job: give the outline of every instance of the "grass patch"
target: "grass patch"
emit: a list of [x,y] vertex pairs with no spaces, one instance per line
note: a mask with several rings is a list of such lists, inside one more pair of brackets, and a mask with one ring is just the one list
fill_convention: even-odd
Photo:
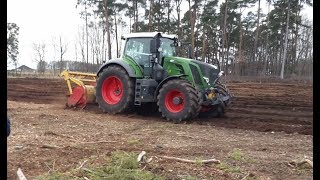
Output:
[[190,180],[197,180],[197,177],[191,176],[190,175],[185,178],[181,178],[181,179]]
[[230,155],[230,158],[235,159],[233,160],[239,161],[243,159],[244,155],[241,151],[240,149],[236,148],[234,149],[233,150]]
[[131,139],[133,140],[129,140],[126,142],[130,145],[137,145],[141,144],[141,141],[138,139]]
[[217,167],[217,168],[226,172],[235,173],[240,173],[241,171],[239,167],[234,167],[222,162],[223,163],[221,163],[215,166]]
[[134,180],[143,179],[149,180],[156,179],[163,179],[159,176],[155,176],[152,172],[146,171],[139,169],[139,164],[137,161],[137,154],[120,151],[119,151],[112,153],[110,163],[106,166],[101,168],[93,169],[89,171],[87,171],[90,178],[91,179],[110,179],[125,180],[130,179]]
[[253,163],[257,162],[253,159],[244,154],[241,150],[241,149],[236,148],[234,149],[233,149],[229,156],[229,158],[230,158],[236,161],[240,161],[249,163]]
[[201,166],[204,164],[205,163],[203,163],[201,158],[195,158],[196,164],[196,165]]
[[42,176],[37,178],[39,180],[56,180],[60,179],[64,180],[75,179],[83,179],[83,177],[87,177],[92,180],[108,179],[113,180],[141,180],[139,179],[148,180],[161,180],[165,178],[163,178],[152,173],[152,172],[140,169],[139,163],[137,161],[137,155],[136,153],[120,151],[116,151],[111,154],[111,157],[108,158],[106,165],[101,167],[95,168],[83,168],[79,171],[72,170],[68,172],[64,173],[54,173]]
[[39,176],[34,179],[39,180],[63,180],[78,179],[78,178],[71,175],[69,175],[62,173],[57,172],[53,173],[47,174],[40,176]]
[[137,154],[131,152],[127,153],[129,152],[120,151],[116,151],[111,154],[111,165],[124,169],[135,169],[139,168],[139,163],[137,161]]
[[246,180],[257,180],[257,177],[253,176],[249,176],[244,179]]

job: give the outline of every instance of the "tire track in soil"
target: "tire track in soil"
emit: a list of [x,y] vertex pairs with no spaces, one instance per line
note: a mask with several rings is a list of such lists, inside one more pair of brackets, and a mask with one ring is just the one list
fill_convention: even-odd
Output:
[[13,101],[31,102],[39,104],[51,104],[60,103],[65,104],[67,91],[67,86],[63,79],[50,79],[30,78],[7,78],[7,99]]
[[[228,83],[227,86],[234,97],[233,101],[224,118],[199,118],[186,123],[198,125],[204,125],[228,128],[234,128],[259,131],[265,132],[272,131],[283,131],[287,133],[295,133],[312,135],[313,119],[313,108],[312,95],[313,97],[312,85],[299,84],[277,83],[258,83],[254,82],[238,83]],[[8,78],[7,81],[8,100],[15,101],[32,102],[42,104],[57,104],[64,105],[66,102],[67,86],[63,79],[18,78]],[[164,121],[159,113],[143,116],[134,114],[126,115],[122,115],[125,119],[137,118],[149,119],[152,121]],[[91,105],[85,110],[89,113],[101,113],[97,106]]]

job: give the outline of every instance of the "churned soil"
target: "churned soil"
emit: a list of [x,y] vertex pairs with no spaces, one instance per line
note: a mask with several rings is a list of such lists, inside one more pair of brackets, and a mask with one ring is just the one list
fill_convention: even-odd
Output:
[[[200,179],[213,177],[217,179],[241,179],[246,176],[258,179],[309,179],[313,177],[313,170],[307,167],[292,166],[291,161],[296,161],[306,158],[312,160],[313,156],[313,97],[312,84],[291,82],[232,82],[226,84],[233,96],[232,102],[226,111],[225,117],[219,118],[197,118],[191,121],[178,124],[168,122],[158,113],[146,115],[139,115],[135,113],[123,115],[111,115],[102,113],[94,103],[83,110],[65,108],[67,85],[63,79],[13,78],[8,78],[7,84],[8,92],[8,114],[12,122],[12,133],[8,139],[8,179],[16,179],[16,171],[20,167],[29,180],[46,173],[59,172],[66,172],[78,167],[86,160],[85,167],[95,167],[103,165],[112,152],[117,150],[132,151],[138,154],[143,150],[147,152],[148,157],[154,157],[146,169],[170,179],[181,179],[189,177],[196,177]],[[221,161],[221,165],[203,165],[178,162],[161,158],[165,155],[194,160],[215,158]]]

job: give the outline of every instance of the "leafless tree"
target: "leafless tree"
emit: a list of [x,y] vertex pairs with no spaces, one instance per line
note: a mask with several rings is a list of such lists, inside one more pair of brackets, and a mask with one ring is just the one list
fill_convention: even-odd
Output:
[[221,66],[221,67],[223,70],[225,66],[224,55],[225,42],[226,38],[226,30],[227,14],[228,4],[228,0],[225,0],[225,5],[224,16],[223,20],[224,19],[223,27],[222,42],[222,52],[221,59],[222,57],[221,63],[222,61]]
[[288,40],[288,33],[289,29],[288,31],[289,24],[290,8],[290,0],[287,0],[288,6],[287,15],[286,30],[285,36],[284,51],[282,58],[282,62],[281,71],[280,78],[283,79],[284,77],[284,71],[285,63],[287,56],[287,50],[288,46],[287,48]]
[[108,1],[106,0],[104,0],[104,14],[106,22],[106,29],[107,35],[108,51],[108,60],[110,60],[112,56],[111,55],[111,48],[110,33],[110,27],[109,20],[108,5]]
[[33,43],[33,49],[35,52],[35,56],[34,61],[37,62],[37,68],[38,72],[43,74],[45,72],[46,68],[46,64],[47,64],[45,60],[45,55],[47,51],[46,50],[46,44],[42,43]]
[[75,39],[77,39],[77,43],[79,47],[82,64],[83,65],[85,65],[84,67],[82,67],[81,71],[85,71],[86,66],[86,59],[85,46],[86,41],[85,38],[85,31],[84,27],[79,27],[78,30],[77,38]]
[[59,56],[59,69],[60,73],[61,73],[64,67],[63,68],[63,63],[64,57],[63,57],[65,54],[67,50],[68,45],[69,44],[63,41],[61,36],[59,36],[59,40],[56,40],[55,37],[53,41],[53,45],[55,52],[58,52]]

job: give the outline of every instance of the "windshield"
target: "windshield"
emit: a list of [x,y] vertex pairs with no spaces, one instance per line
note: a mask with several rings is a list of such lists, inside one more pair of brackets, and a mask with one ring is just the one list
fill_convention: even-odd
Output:
[[[150,54],[151,56],[150,49],[150,40],[152,40],[152,38],[129,38],[126,43],[126,45],[124,51],[124,55],[128,55],[141,65],[148,63],[149,59]],[[164,38],[160,38],[161,42],[160,49],[161,47],[161,55],[162,57],[167,56],[174,56],[176,55],[176,51],[174,46],[173,45],[174,41],[172,39]]]

